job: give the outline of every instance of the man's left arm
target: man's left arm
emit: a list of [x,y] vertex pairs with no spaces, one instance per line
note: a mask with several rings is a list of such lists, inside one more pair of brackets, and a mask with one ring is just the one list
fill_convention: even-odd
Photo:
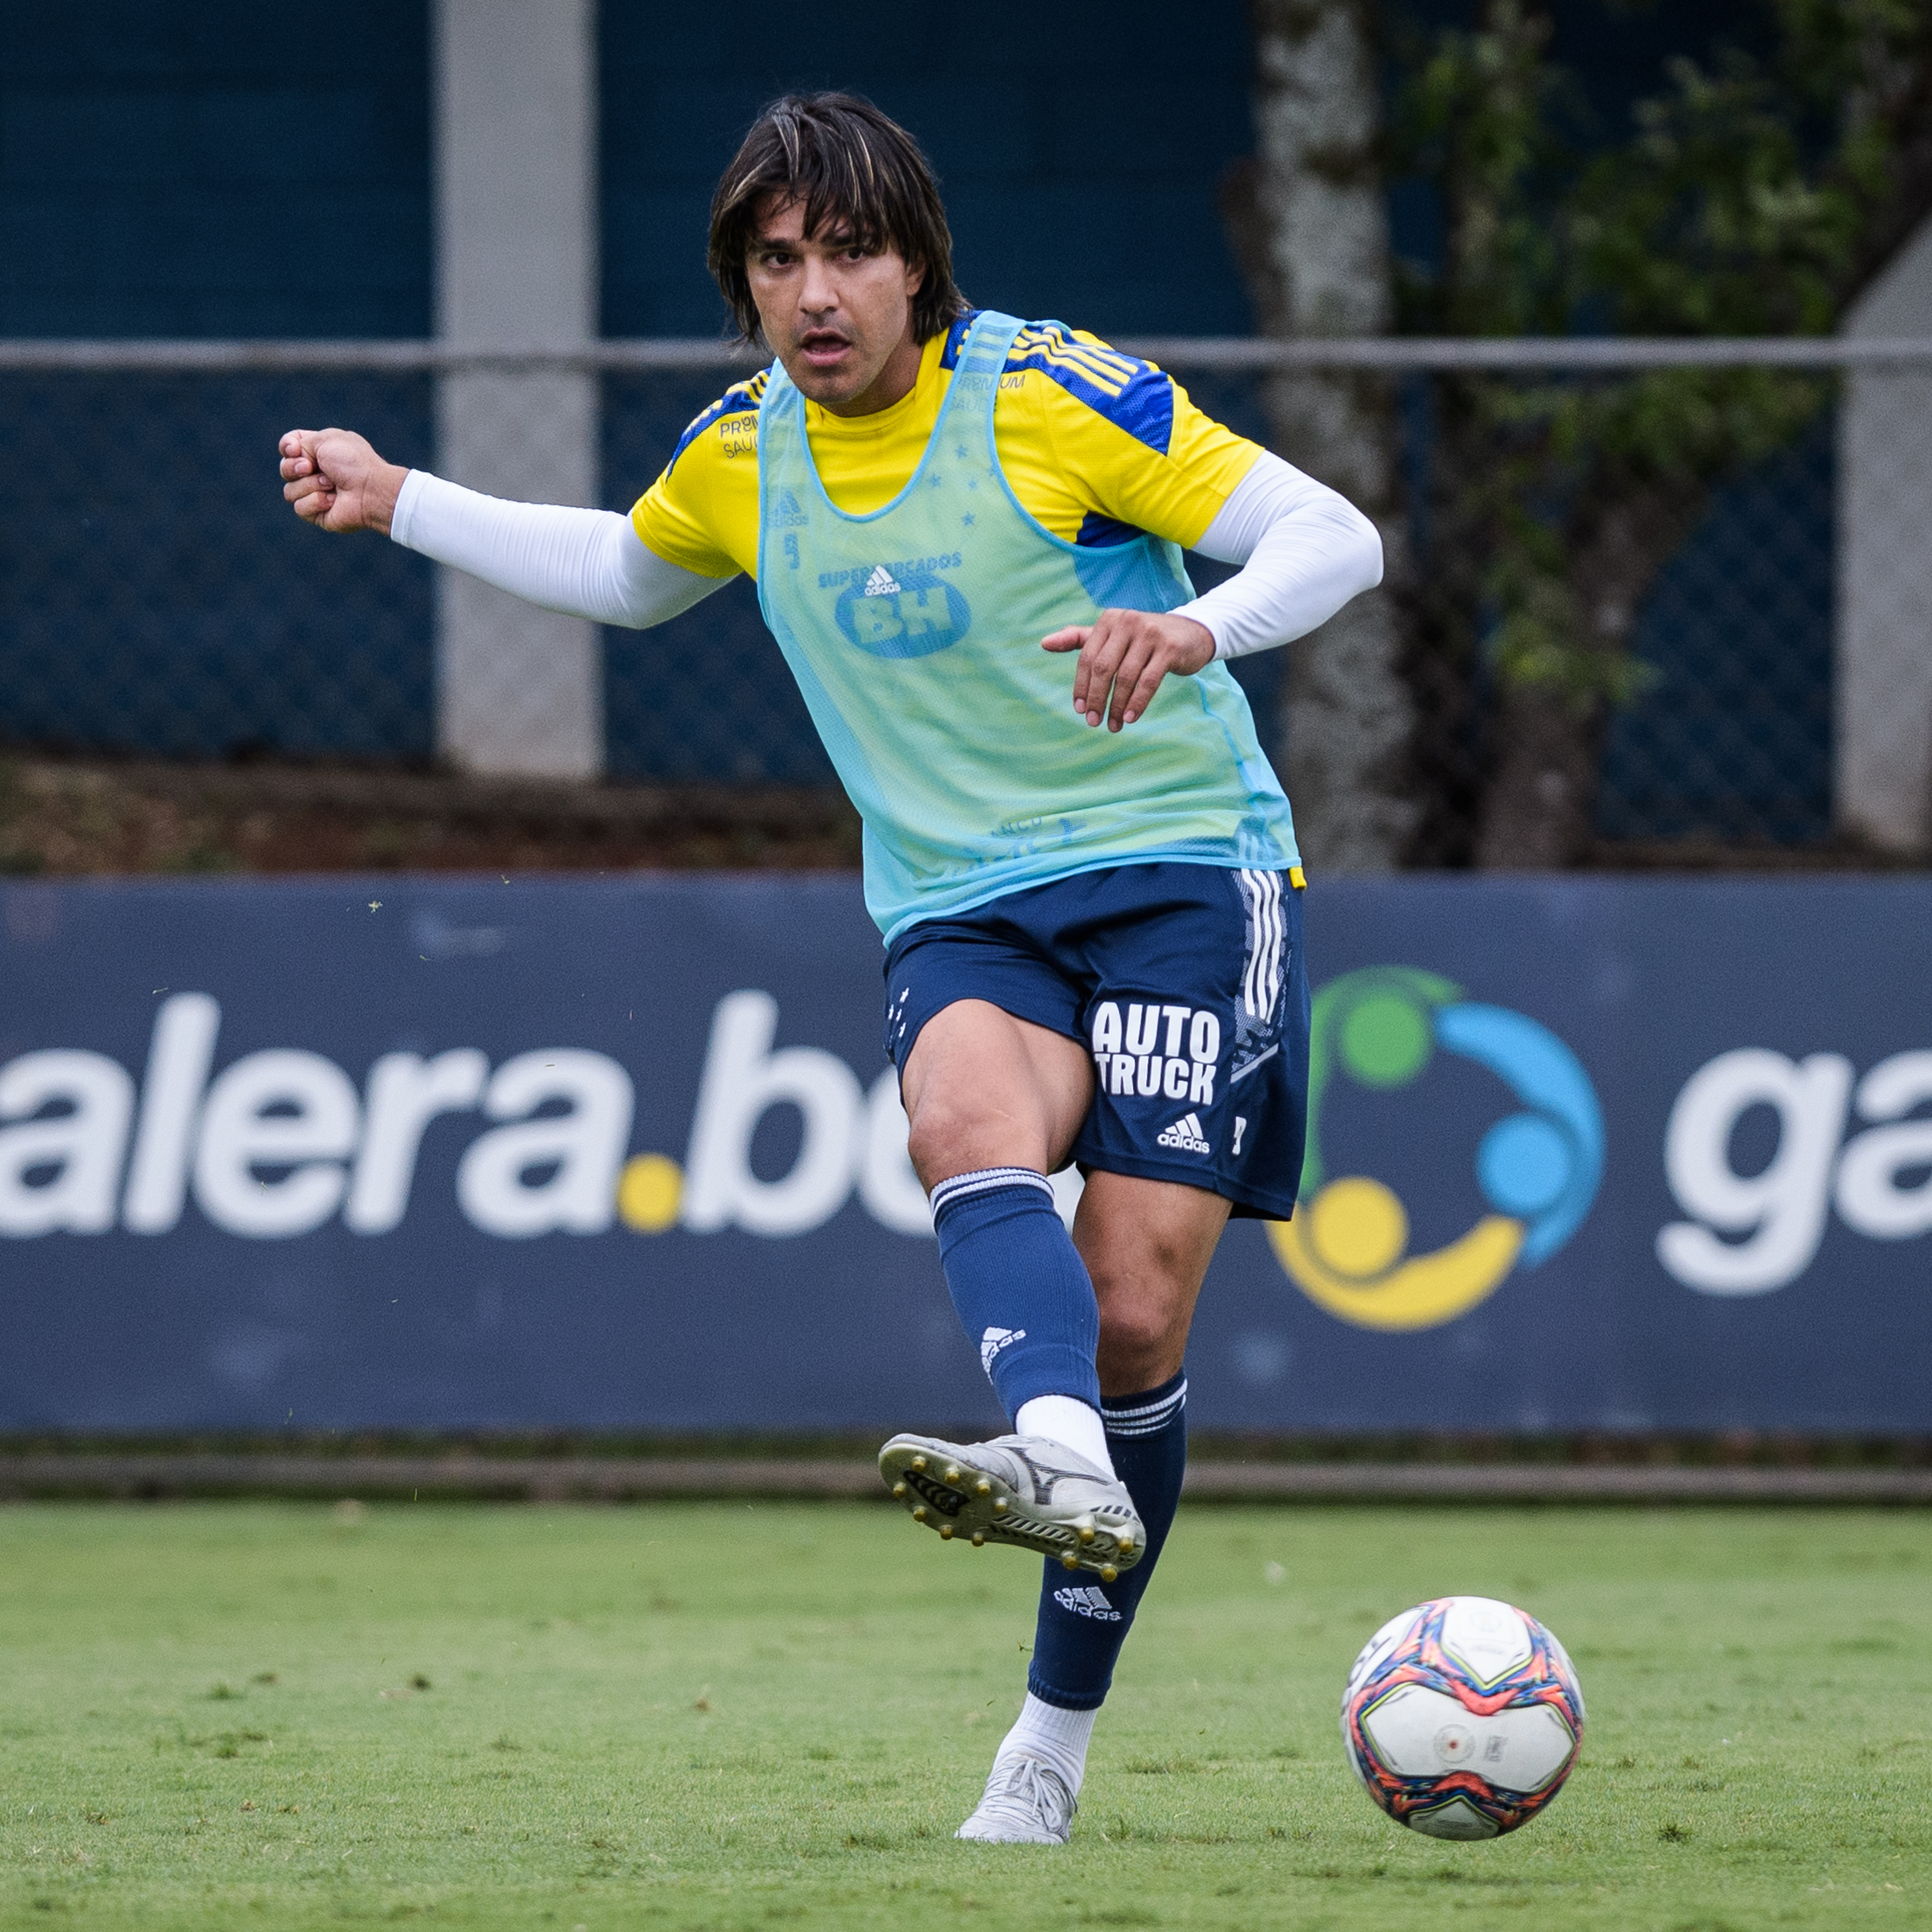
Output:
[[[1072,682],[1072,705],[1090,725],[1119,730],[1143,716],[1166,676],[1194,674],[1212,661],[1277,646],[1307,634],[1382,578],[1382,542],[1373,524],[1337,493],[1204,417],[1173,384],[1172,430],[1164,451],[1094,428],[1076,449],[1056,437],[1057,451],[1104,515],[1241,567],[1236,576],[1169,614],[1107,609],[1093,625],[1065,627],[1042,640],[1048,651],[1079,653]],[[1141,380],[1172,380],[1143,364]]]

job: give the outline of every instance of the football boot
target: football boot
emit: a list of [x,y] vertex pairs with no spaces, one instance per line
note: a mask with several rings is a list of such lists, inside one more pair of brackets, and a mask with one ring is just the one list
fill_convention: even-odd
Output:
[[1067,1569],[1094,1570],[1107,1582],[1139,1561],[1145,1546],[1145,1531],[1125,1485],[1058,1442],[1043,1437],[1008,1435],[980,1443],[960,1444],[903,1433],[886,1442],[878,1458],[881,1476],[914,1517],[948,1540],[963,1538],[977,1548],[988,1542],[1011,1544],[1056,1558]]
[[979,1805],[954,1834],[957,1839],[1000,1844],[1066,1844],[1078,1803],[1059,1774],[1037,1758],[1024,1753],[1003,1753],[995,1761]]

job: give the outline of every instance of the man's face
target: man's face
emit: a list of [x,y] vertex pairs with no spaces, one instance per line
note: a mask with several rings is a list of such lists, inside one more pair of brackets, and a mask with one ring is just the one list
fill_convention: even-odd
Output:
[[748,280],[766,338],[796,387],[811,400],[835,410],[856,401],[863,405],[896,357],[903,363],[909,349],[916,373],[918,347],[911,332],[911,302],[922,283],[922,274],[894,252],[870,253],[855,245],[848,227],[835,220],[809,238],[805,234],[803,205],[772,196],[762,206],[747,261]]

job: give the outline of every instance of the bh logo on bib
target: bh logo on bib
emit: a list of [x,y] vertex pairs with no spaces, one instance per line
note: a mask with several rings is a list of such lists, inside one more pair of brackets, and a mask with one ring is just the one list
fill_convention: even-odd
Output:
[[852,572],[835,606],[835,620],[846,639],[867,653],[883,658],[913,658],[932,654],[961,641],[970,626],[970,616],[967,601],[957,590],[930,571],[882,564]]

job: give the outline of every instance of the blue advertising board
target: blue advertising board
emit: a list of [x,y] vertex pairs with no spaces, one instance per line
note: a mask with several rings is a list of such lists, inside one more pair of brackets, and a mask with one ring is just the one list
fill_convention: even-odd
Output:
[[[880,947],[849,876],[8,884],[0,910],[0,1430],[139,1432],[213,1429],[789,1430],[992,1425],[998,1411],[949,1305],[880,1036]],[[1189,1361],[1197,1425],[1279,1430],[1932,1430],[1932,881],[1418,878],[1315,884],[1305,909],[1316,1004],[1311,1153],[1294,1222],[1233,1224],[1209,1274]]]

